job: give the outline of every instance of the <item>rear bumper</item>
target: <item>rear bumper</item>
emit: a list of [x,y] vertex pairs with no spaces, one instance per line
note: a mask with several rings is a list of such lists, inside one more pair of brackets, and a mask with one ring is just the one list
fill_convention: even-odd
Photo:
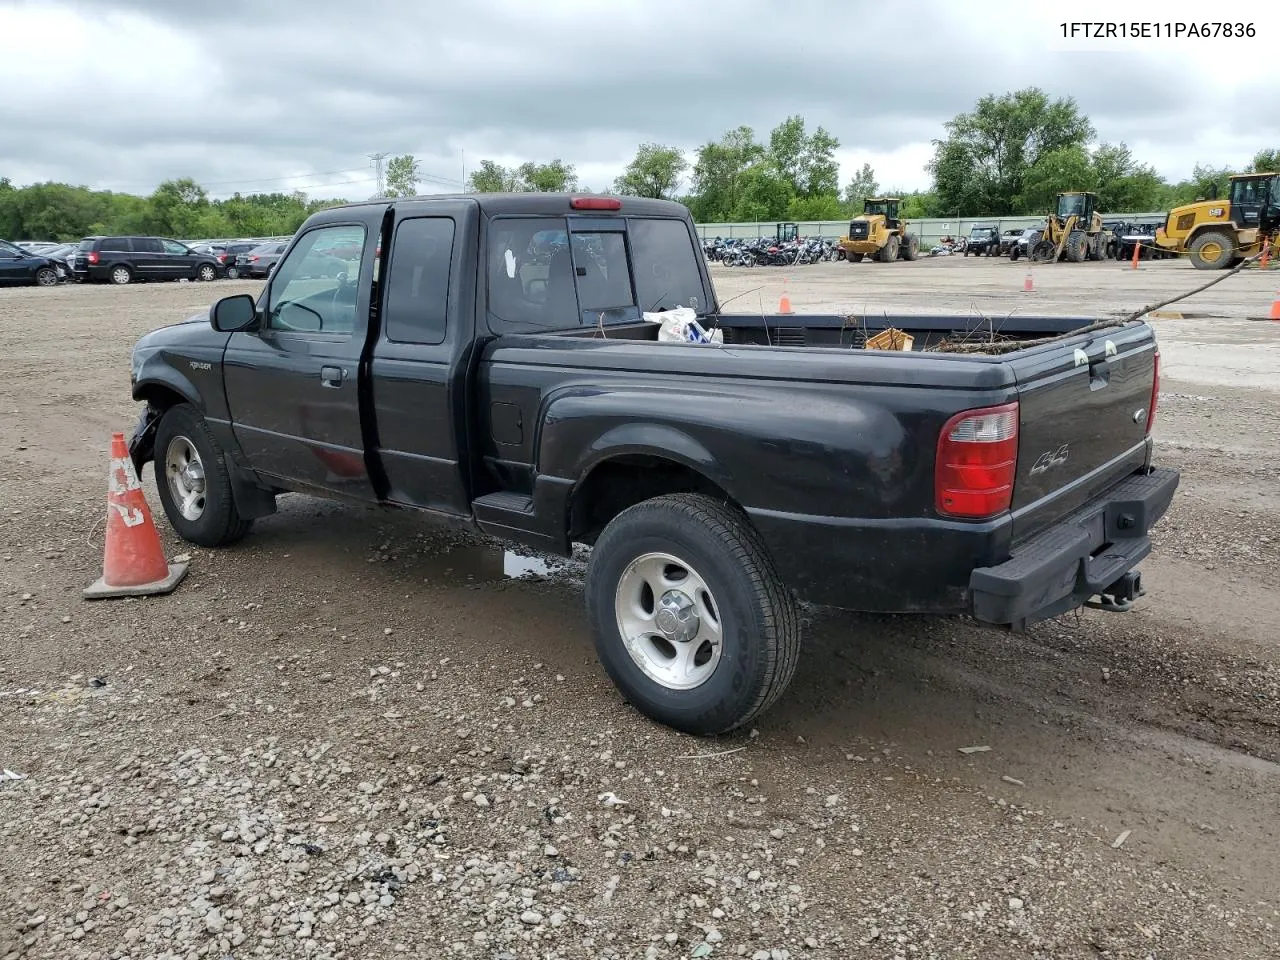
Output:
[[998,565],[974,569],[969,581],[973,616],[982,622],[1019,628],[1076,609],[1096,595],[1119,595],[1120,599],[1131,599],[1137,579],[1129,576],[1151,551],[1149,531],[1169,507],[1181,477],[1175,470],[1157,469],[1147,473],[1135,473],[1060,522],[1015,547],[1009,559]]

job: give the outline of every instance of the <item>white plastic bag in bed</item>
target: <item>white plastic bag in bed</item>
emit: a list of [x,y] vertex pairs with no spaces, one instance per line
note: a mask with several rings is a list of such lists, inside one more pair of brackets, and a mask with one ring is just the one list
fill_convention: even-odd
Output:
[[678,307],[671,310],[655,313],[647,313],[643,315],[645,320],[660,324],[657,341],[664,342],[723,343],[723,332],[719,329],[709,332],[704,329],[698,321],[696,313],[691,307]]

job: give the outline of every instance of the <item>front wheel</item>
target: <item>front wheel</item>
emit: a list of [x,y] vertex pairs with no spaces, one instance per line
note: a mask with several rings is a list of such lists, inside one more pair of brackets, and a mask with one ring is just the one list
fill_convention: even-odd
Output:
[[219,547],[238,541],[249,531],[252,521],[242,519],[235,505],[230,474],[224,452],[201,415],[189,403],[174,406],[165,412],[157,428],[155,442],[155,465],[156,482],[161,502],[170,524],[182,539],[206,547]]
[[55,269],[51,267],[42,267],[36,271],[34,279],[37,285],[48,287],[57,285],[58,281],[58,277]]
[[793,677],[801,646],[796,602],[783,586],[761,539],[740,512],[711,497],[698,494],[674,494],[647,500],[620,513],[606,528],[593,548],[586,578],[587,607],[597,653],[608,675],[633,705],[652,719],[686,733],[705,736],[728,732],[749,722],[777,701]]

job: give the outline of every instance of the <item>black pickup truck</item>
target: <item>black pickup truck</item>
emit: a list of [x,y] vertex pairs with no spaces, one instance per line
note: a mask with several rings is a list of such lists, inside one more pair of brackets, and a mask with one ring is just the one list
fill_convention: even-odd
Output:
[[[1140,320],[1082,332],[1089,318],[1011,317],[997,331],[1006,352],[956,352],[938,347],[993,337],[987,322],[968,316],[765,316],[722,311],[686,208],[662,200],[529,193],[380,200],[319,211],[301,227],[259,296],[224,297],[204,315],[148,333],[133,349],[132,396],[146,404],[130,444],[137,469],[154,460],[162,506],[180,537],[210,548],[236,541],[288,491],[433,512],[544,555],[570,555],[576,542],[591,546],[585,589],[587,613],[602,664],[633,705],[681,731],[711,735],[741,726],[771,705],[788,685],[800,654],[800,602],[877,612],[957,615],[1016,629],[1088,604],[1123,611],[1143,592],[1137,566],[1151,549],[1147,531],[1169,507],[1179,476],[1153,466],[1151,432],[1158,392],[1158,352],[1152,328]],[[661,338],[654,317],[680,306],[713,334],[710,344]],[[867,349],[867,339],[892,324],[915,338],[911,350]]]

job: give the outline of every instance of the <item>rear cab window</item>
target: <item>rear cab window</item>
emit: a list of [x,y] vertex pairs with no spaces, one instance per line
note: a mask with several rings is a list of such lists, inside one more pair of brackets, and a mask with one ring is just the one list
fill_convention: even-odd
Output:
[[496,334],[568,329],[587,325],[635,322],[642,313],[684,306],[700,310],[706,307],[697,251],[687,225],[679,219],[628,217],[604,218],[570,218],[496,217],[489,224],[487,283],[490,327]]

